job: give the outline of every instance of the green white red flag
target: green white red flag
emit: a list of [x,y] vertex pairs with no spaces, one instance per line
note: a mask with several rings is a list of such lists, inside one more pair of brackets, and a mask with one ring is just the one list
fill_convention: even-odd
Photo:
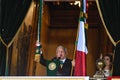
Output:
[[[77,47],[75,57],[75,65],[74,72],[74,76],[86,76],[86,55],[88,52],[86,44],[85,28],[86,18],[85,17],[80,15],[78,33]],[[86,13],[86,0],[83,0],[81,1],[82,3],[81,9],[82,7],[81,12]]]

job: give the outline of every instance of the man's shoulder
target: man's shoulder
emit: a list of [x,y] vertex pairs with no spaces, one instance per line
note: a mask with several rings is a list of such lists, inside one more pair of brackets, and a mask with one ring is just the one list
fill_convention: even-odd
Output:
[[66,61],[71,62],[73,60],[66,58]]
[[50,60],[56,60],[58,58],[54,57]]
[[71,60],[71,59],[66,58],[65,63],[66,66],[71,66],[72,65]]

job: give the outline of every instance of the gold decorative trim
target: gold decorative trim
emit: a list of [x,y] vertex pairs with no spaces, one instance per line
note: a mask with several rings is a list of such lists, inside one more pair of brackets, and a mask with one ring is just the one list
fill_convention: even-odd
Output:
[[88,22],[84,23],[85,27],[85,29],[88,29],[88,23],[86,23]]
[[84,17],[87,19],[88,18],[88,14],[86,13],[84,13]]
[[80,12],[80,17],[84,17],[84,13],[82,12]]
[[88,18],[88,14],[83,12],[84,11],[80,12],[80,17],[87,18]]
[[116,46],[119,42],[120,44],[120,40],[119,39],[116,43]]
[[7,45],[4,41],[0,35],[0,39],[4,46],[5,45],[7,48]]
[[109,38],[113,44],[115,46],[116,46],[116,42],[115,42],[107,29],[107,28],[104,21],[102,13],[100,8],[99,1],[100,0],[95,0],[96,2],[99,14],[104,27]]

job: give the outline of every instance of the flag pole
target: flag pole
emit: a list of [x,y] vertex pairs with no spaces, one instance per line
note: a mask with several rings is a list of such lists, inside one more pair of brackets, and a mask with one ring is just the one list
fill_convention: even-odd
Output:
[[[75,55],[77,46],[78,39],[79,27],[80,29],[79,25],[78,23],[78,25],[77,34],[75,44],[74,52],[73,57],[73,61],[75,59]],[[71,72],[71,77],[73,72],[73,67],[72,65]],[[79,23],[79,19],[78,22]],[[80,16],[79,17],[80,19]]]
[[37,62],[39,62],[39,61],[40,51],[41,53],[40,48],[42,47],[40,43],[41,37],[40,38],[41,34],[41,30],[42,24],[42,20],[43,6],[43,0],[39,0],[39,6],[38,19],[38,23],[37,27],[38,25],[37,36],[36,46],[35,59],[33,59]]
[[[81,15],[83,16],[83,14],[80,13],[82,13],[81,10],[81,6],[83,6],[83,2],[82,4],[83,1],[79,2],[81,3],[80,10],[80,12],[78,22],[78,26],[76,39],[75,43],[75,47],[73,57],[74,60],[75,58],[76,51],[78,40],[78,35],[79,37],[78,33],[79,35],[79,31],[80,25],[79,27],[80,22],[79,22]],[[71,72],[71,77],[73,72],[73,67],[72,65]]]
[[[87,0],[86,1],[84,0],[81,1],[80,11],[79,20],[78,21],[81,19],[84,19],[85,22],[85,26],[84,26],[87,30],[88,26],[86,22],[86,18],[85,20],[86,17],[87,19],[87,13],[86,15],[87,9],[85,8],[88,8],[87,1]],[[77,23],[79,23],[78,26],[77,34],[76,39],[74,52],[73,57],[73,61],[75,58],[76,50],[78,42],[79,31],[80,25],[79,27],[80,22]],[[73,73],[73,67],[72,65],[71,72],[71,77]],[[84,7],[84,5],[85,5],[85,6]],[[76,61],[75,60],[75,62],[76,62]],[[84,17],[84,18],[83,18],[83,17]]]
[[[34,62],[33,71],[33,75],[35,75],[36,65],[37,67],[37,62],[39,62],[40,58],[40,56],[41,50],[40,50],[42,46],[41,46],[40,42],[41,38],[41,34],[42,20],[43,6],[43,0],[35,0],[36,2],[36,8],[38,8],[39,9],[37,13],[38,15],[38,19],[37,24],[38,22],[37,29],[37,38],[36,45],[36,49],[34,57]],[[37,1],[38,1],[38,2],[37,3]]]

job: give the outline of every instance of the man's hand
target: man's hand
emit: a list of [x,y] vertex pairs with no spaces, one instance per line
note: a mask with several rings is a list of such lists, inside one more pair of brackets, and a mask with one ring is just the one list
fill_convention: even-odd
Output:
[[40,60],[40,54],[35,54],[34,62],[35,60],[35,62],[39,62]]
[[75,60],[74,58],[71,62],[73,67],[75,67]]

